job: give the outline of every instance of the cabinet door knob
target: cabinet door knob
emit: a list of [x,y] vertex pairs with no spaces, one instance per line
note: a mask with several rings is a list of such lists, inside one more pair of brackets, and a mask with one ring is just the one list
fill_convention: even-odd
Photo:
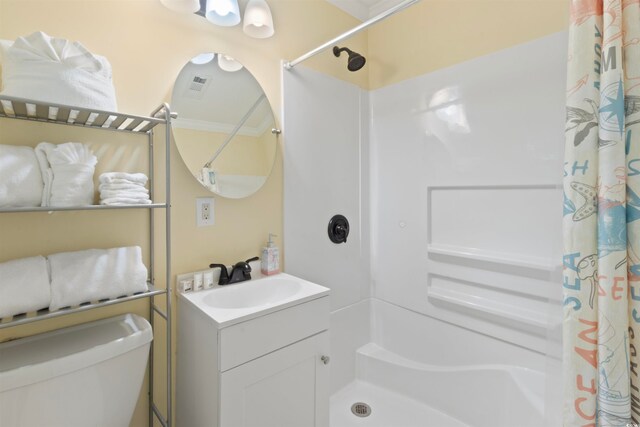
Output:
[[326,355],[322,355],[324,356],[321,356],[321,360],[325,365],[329,364],[330,360],[330,357]]

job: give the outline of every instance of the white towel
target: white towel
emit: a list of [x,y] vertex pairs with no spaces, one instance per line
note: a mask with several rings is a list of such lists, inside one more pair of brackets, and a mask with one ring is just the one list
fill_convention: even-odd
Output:
[[147,197],[148,198],[140,198],[118,197],[114,197],[112,198],[102,199],[100,202],[101,205],[122,205],[143,204],[152,204],[151,200]]
[[78,42],[72,42],[59,38],[53,38],[42,32],[37,32],[24,37],[20,37],[6,50],[2,65],[2,95],[12,96],[71,106],[110,111],[117,111],[115,92],[112,81],[111,67],[106,58],[93,54]]
[[40,206],[43,190],[43,181],[37,159],[33,148],[20,146],[0,145],[0,207],[31,207]]
[[86,302],[132,294],[148,290],[147,281],[147,270],[142,261],[141,248],[136,246],[108,249],[94,249],[83,251],[53,254],[48,257],[51,270],[51,297],[50,310],[54,311],[67,306],[73,306]]
[[148,180],[148,178],[145,174],[141,173],[110,172],[109,172],[107,172],[100,175],[99,180],[101,184],[114,183],[128,183],[123,181],[127,181],[130,183],[137,183],[143,185],[145,185]]
[[44,184],[42,199],[42,206],[73,206],[92,205],[94,196],[93,176],[97,159],[86,145],[79,143],[71,142],[57,145],[44,142],[37,145],[35,150],[42,173]]
[[46,260],[41,256],[37,256],[0,263],[0,318],[6,317],[22,313],[30,312],[49,307],[51,296],[49,278]]
[[100,192],[101,191],[130,191],[143,192],[147,195],[150,191],[143,186],[136,184],[100,184],[98,188]]
[[148,192],[141,191],[135,190],[114,190],[112,191],[108,190],[104,190],[100,192],[100,196],[101,200],[110,198],[119,197],[129,198],[144,199],[149,199],[149,196]]
[[53,173],[47,158],[47,152],[55,148],[55,145],[50,143],[42,142],[36,146],[35,153],[39,166],[43,183],[43,189],[41,199],[41,206],[49,206],[51,194],[51,186],[53,179]]
[[112,179],[107,182],[101,183],[99,185],[107,186],[116,185],[127,185],[132,186],[132,185],[144,187],[146,183],[138,182],[125,179]]
[[144,186],[148,180],[147,176],[141,173],[132,174],[121,172],[108,172],[100,175],[99,180],[101,183],[98,187],[100,191],[100,204],[105,205],[150,204],[149,191]]

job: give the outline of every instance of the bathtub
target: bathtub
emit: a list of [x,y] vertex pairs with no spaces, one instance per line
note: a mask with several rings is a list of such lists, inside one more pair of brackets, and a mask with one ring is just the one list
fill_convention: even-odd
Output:
[[477,427],[500,427],[504,426],[537,427],[544,425],[544,396],[545,378],[543,372],[516,366],[499,365],[442,366],[425,364],[405,358],[374,343],[370,343],[358,349],[356,359],[356,375],[358,379],[399,393],[446,414],[470,426]]

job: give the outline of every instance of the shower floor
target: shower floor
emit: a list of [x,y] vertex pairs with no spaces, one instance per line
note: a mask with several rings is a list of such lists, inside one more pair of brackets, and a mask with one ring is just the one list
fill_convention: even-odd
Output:
[[[402,395],[363,381],[356,380],[331,396],[330,407],[330,427],[337,427],[468,427],[467,425],[447,415],[421,403]],[[351,406],[357,402],[364,402],[371,406],[371,413],[368,417],[362,418],[355,415],[351,412]]]

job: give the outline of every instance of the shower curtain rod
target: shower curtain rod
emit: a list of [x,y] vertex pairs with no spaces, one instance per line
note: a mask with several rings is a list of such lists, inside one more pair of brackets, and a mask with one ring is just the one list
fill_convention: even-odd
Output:
[[205,167],[209,168],[216,159],[239,131],[253,113],[264,99],[266,99],[266,95],[262,93],[255,102],[237,124],[217,150],[211,158],[204,166]]
[[327,42],[303,55],[294,60],[283,63],[284,68],[290,70],[298,64],[310,58],[345,39],[350,37],[376,23],[383,20],[392,15],[420,1],[421,0],[406,0],[395,6],[348,31]]

